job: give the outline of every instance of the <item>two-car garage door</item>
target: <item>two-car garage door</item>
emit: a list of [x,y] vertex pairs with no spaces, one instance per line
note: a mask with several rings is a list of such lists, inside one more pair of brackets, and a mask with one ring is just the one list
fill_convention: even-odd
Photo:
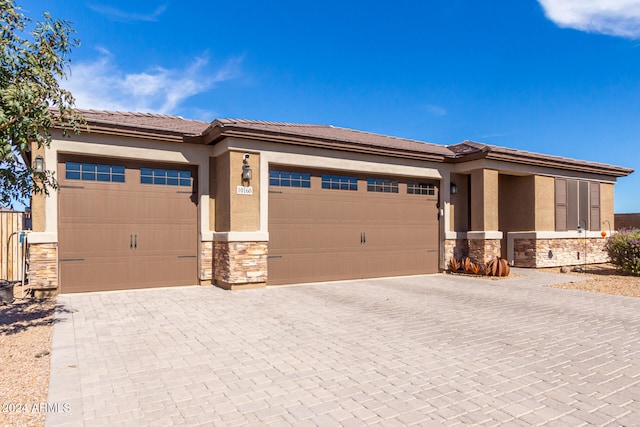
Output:
[[[268,285],[432,273],[438,272],[439,249],[438,196],[437,181],[389,176],[352,174],[276,167],[269,171],[269,232]],[[104,159],[62,157],[58,169],[59,194],[58,235],[60,292],[77,292],[197,284],[197,210],[196,169],[185,165],[161,165]]]
[[368,176],[331,172],[298,170],[275,166],[270,170],[269,203],[269,230],[268,285],[432,273],[438,272],[439,246],[438,217],[438,194],[437,181],[398,177]]
[[195,168],[183,165],[167,165],[145,164],[126,161],[69,157],[62,159],[58,166],[59,200],[59,252],[58,256],[60,288],[61,293],[197,284],[197,201],[195,185]]

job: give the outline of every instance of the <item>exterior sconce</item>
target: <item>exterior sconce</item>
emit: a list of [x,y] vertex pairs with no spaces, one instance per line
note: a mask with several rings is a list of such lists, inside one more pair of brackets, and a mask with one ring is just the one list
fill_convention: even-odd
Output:
[[35,157],[33,167],[34,171],[38,173],[44,173],[45,171],[45,163],[44,158],[40,155],[39,155]]
[[245,181],[249,182],[252,178],[252,170],[248,163],[248,160],[250,156],[249,154],[245,153],[243,156],[242,174],[242,178],[243,182]]
[[456,184],[455,183],[451,183],[450,186],[450,193],[454,195],[457,194],[458,194],[458,188]]

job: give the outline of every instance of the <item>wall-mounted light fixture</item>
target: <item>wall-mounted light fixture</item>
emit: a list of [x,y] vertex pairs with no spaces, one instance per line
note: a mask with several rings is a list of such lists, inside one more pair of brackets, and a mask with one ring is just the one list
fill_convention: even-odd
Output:
[[450,186],[450,193],[456,195],[454,194],[458,194],[458,188],[456,184],[455,183],[451,183]]
[[250,156],[247,152],[243,156],[242,174],[242,178],[243,182],[249,182],[252,178],[252,170],[248,163],[248,158],[249,160]]
[[41,155],[37,155],[34,160],[33,167],[34,171],[38,173],[44,173],[45,171],[45,163],[44,159]]

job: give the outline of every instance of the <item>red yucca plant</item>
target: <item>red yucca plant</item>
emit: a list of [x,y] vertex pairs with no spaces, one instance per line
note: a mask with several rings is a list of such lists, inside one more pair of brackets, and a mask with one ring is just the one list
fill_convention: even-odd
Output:
[[449,264],[451,273],[452,272],[458,272],[461,267],[461,265],[459,261],[457,259],[453,258],[452,257]]

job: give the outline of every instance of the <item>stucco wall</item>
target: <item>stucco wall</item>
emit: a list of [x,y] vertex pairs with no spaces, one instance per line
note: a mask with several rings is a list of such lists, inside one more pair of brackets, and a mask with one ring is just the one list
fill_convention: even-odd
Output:
[[469,196],[468,175],[452,173],[450,177],[451,183],[455,183],[458,190],[458,194],[450,194],[450,223],[452,227],[451,231],[462,232],[469,231]]
[[[45,227],[46,217],[45,204],[46,198],[45,194],[41,193],[32,195],[31,202],[31,206],[32,230],[36,232],[45,232]],[[38,155],[45,156],[45,147],[37,147],[37,143],[32,143],[32,160]],[[51,169],[55,170],[55,165],[48,165],[50,170]]]
[[551,231],[555,230],[555,178],[547,176],[542,176],[536,175],[534,179],[535,205],[535,220],[534,231]]
[[601,220],[600,229],[609,232],[610,227],[613,231],[615,225],[614,204],[614,184],[602,183],[600,185],[600,222]]
[[535,208],[534,176],[521,176],[499,175],[499,230],[504,232],[513,231],[522,231],[533,230],[535,223]]
[[245,152],[232,151],[229,158],[230,162],[230,169],[229,185],[231,222],[230,220],[231,231],[255,231],[259,230],[260,209],[260,157],[258,153],[254,152],[248,153],[250,156],[248,163],[252,170],[252,181],[243,185],[252,187],[252,194],[238,194],[237,187],[243,186],[242,177],[243,156]]
[[230,153],[226,152],[216,158],[215,167],[216,178],[215,179],[215,225],[214,230],[217,232],[231,231],[230,210],[230,197],[229,193],[230,183]]
[[499,229],[498,198],[499,191],[498,178],[498,171],[484,169],[482,170],[474,170],[471,174],[471,229],[474,231],[494,231]]

